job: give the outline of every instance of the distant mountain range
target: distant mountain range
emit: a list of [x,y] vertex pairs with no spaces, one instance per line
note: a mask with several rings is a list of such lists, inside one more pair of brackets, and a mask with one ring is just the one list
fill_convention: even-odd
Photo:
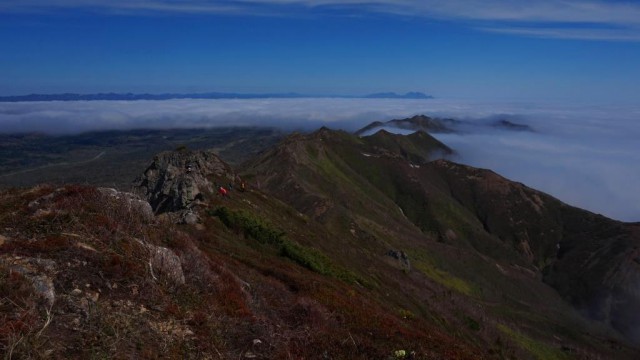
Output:
[[393,92],[383,92],[381,93],[376,93],[364,96],[364,98],[368,98],[391,99],[431,99],[434,97],[420,92],[410,92],[403,94],[397,94]]
[[216,92],[209,92],[205,93],[175,93],[153,94],[115,93],[79,94],[74,93],[52,94],[34,94],[14,96],[0,96],[0,102],[18,102],[41,101],[84,101],[103,100],[101,101],[122,100],[134,101],[137,100],[158,100],[181,99],[257,99],[278,98],[282,99],[287,98],[359,98],[382,99],[432,99],[433,97],[420,92],[409,92],[405,94],[399,94],[392,92],[384,92],[365,95],[313,95],[294,93],[276,93],[254,94],[228,93]]

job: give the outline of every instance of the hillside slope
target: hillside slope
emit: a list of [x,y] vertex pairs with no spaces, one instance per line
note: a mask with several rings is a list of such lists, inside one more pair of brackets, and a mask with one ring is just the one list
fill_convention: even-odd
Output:
[[[408,310],[370,296],[372,284],[357,273],[336,263],[310,244],[327,242],[328,234],[317,224],[278,201],[256,190],[249,190],[223,198],[207,194],[208,209],[201,212],[201,222],[195,225],[175,225],[168,216],[149,217],[149,209],[142,212],[134,196],[106,189],[72,186],[57,188],[42,186],[32,189],[0,193],[0,226],[2,233],[0,244],[0,352],[7,358],[116,358],[229,359],[234,358],[281,359],[384,359],[401,349],[419,359],[447,358],[456,359],[487,357],[487,352],[430,323],[419,320]],[[506,344],[501,351],[510,351]]]
[[430,164],[428,172],[446,185],[445,190],[480,221],[485,231],[518,251],[542,278],[544,282],[552,286],[568,301],[588,317],[606,323],[621,332],[636,343],[640,343],[640,287],[640,264],[638,248],[640,244],[640,224],[623,223],[564,204],[548,195],[507,180],[494,173],[443,161],[437,161]]
[[[426,278],[466,296],[462,301],[499,305],[486,312],[507,313],[517,322],[548,336],[544,328],[551,324],[576,329],[580,320],[564,305],[570,303],[585,317],[622,333],[630,340],[637,341],[636,329],[638,308],[636,249],[640,242],[636,225],[620,223],[564,204],[548,195],[507,180],[490,171],[463,166],[444,160],[431,161],[429,156],[418,157],[406,147],[387,146],[386,150],[379,150],[380,138],[405,137],[381,132],[372,136],[359,138],[345,133],[321,130],[310,135],[291,137],[277,148],[247,166],[245,174],[254,176],[262,188],[321,222],[338,236],[354,230],[358,237],[358,247],[380,254],[384,247],[405,249],[414,265]],[[423,145],[426,153],[437,153],[442,150],[426,137]],[[541,318],[532,323],[526,318],[535,313]],[[419,299],[425,295],[417,290],[409,297]]]
[[[48,186],[0,192],[0,294],[0,351],[8,358],[378,359],[401,358],[428,359],[504,359],[637,358],[638,351],[611,329],[613,321],[591,322],[575,312],[556,290],[549,286],[581,278],[573,265],[583,257],[582,238],[597,248],[612,235],[620,241],[600,253],[627,254],[627,246],[637,240],[633,225],[616,223],[563,205],[554,199],[489,172],[435,159],[451,150],[424,132],[405,137],[384,133],[362,138],[322,128],[313,134],[288,136],[282,143],[235,170],[211,152],[182,150],[160,154],[136,182],[143,198],[116,190],[72,185],[57,188]],[[616,296],[635,272],[626,265],[602,278]],[[615,258],[588,263],[594,275],[609,265]],[[593,289],[602,279],[595,276],[578,289]],[[220,185],[229,189],[226,197],[215,192]],[[563,236],[547,235],[557,225]],[[574,296],[584,298],[590,294],[586,290]],[[536,205],[544,216],[535,217]],[[184,212],[195,215],[185,221]]]

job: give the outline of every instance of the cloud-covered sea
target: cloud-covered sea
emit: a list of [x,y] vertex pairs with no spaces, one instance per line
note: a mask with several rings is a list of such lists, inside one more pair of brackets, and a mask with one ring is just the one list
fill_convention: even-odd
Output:
[[[195,100],[47,102],[0,103],[0,133],[37,132],[63,134],[97,130],[144,128],[180,128],[230,126],[274,126],[300,130],[310,130],[323,125],[352,131],[376,120],[381,121],[421,114],[437,117],[449,117],[469,122],[458,134],[436,134],[437,138],[456,150],[459,155],[456,161],[493,170],[502,175],[548,193],[570,204],[625,221],[640,221],[640,105],[587,104],[506,102],[482,102],[458,100],[322,99]],[[504,119],[533,128],[534,132],[511,131],[488,126],[476,126],[490,123],[498,119]]]

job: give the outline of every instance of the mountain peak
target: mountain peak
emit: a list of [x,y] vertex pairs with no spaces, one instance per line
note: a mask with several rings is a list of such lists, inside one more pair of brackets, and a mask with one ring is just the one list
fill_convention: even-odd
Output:
[[317,130],[312,133],[311,132],[311,136],[319,137],[330,136],[339,132],[341,131],[339,130],[337,130],[331,129],[326,126],[322,126]]
[[375,121],[355,132],[356,135],[361,136],[370,134],[381,128],[392,128],[404,130],[421,130],[430,133],[448,133],[453,132],[452,125],[456,125],[457,121],[450,119],[439,119],[430,117],[422,114],[418,114],[409,118],[399,119],[395,119],[385,122]]

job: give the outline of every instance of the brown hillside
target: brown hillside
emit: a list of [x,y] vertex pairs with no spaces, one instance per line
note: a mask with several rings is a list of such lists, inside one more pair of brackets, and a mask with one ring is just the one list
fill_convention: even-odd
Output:
[[[115,190],[71,185],[0,192],[0,295],[0,350],[8,358],[30,358],[397,359],[501,359],[636,358],[639,352],[617,334],[634,322],[621,322],[619,300],[634,301],[628,286],[635,279],[637,226],[612,221],[562,204],[550,197],[488,172],[434,159],[447,150],[426,133],[405,137],[390,134],[361,138],[323,128],[310,135],[292,135],[236,172],[215,155],[197,151],[177,151],[160,155],[137,181],[142,198]],[[596,323],[574,311],[595,294],[614,299]],[[217,194],[217,186],[227,187],[228,197]],[[563,290],[563,284],[583,284]]]

